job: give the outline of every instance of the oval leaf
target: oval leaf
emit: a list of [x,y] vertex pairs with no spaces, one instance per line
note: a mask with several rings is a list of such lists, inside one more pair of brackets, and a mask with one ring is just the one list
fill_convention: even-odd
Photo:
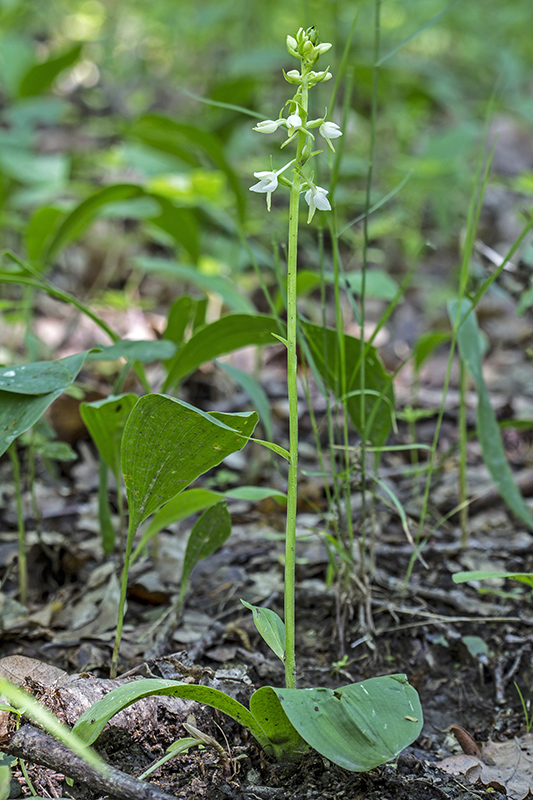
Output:
[[252,612],[255,625],[259,633],[278,658],[283,662],[285,653],[285,625],[277,613],[270,609],[254,606],[241,599],[241,603]]
[[90,403],[82,403],[80,407],[81,416],[101,456],[115,475],[120,468],[120,448],[124,427],[127,419],[138,399],[135,394],[129,393],[116,396],[112,395],[104,399]]
[[230,454],[243,448],[258,421],[257,414],[208,414],[174,398],[159,394],[150,394],[139,399],[127,420],[122,441],[122,470],[126,486],[129,510],[134,528],[166,502],[182,491],[197,477],[218,464]]
[[408,683],[405,675],[392,675],[373,678],[334,690],[322,688],[314,689],[273,689],[290,721],[305,741],[322,755],[345,769],[352,771],[367,771],[392,759],[416,739],[422,729],[423,719],[418,693]]

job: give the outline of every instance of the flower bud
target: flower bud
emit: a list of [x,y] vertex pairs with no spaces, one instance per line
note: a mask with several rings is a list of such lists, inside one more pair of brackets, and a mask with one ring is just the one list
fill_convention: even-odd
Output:
[[301,84],[301,76],[299,70],[291,70],[287,72],[283,71],[284,76],[287,81],[292,84]]
[[265,134],[270,134],[276,132],[280,125],[284,124],[284,120],[279,120],[275,121],[271,120],[265,120],[258,123],[259,124],[252,129],[256,131]]

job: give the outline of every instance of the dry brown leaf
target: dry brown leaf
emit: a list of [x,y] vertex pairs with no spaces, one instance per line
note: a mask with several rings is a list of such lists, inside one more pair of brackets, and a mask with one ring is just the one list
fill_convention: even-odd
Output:
[[[533,789],[533,734],[529,733],[519,738],[499,743],[489,742],[482,746],[482,760],[474,756],[460,755],[451,757],[443,760],[437,766],[449,773],[463,776],[470,782],[474,782],[479,778],[484,785],[501,785],[505,787],[510,800],[524,800]],[[491,761],[490,767],[486,762]]]

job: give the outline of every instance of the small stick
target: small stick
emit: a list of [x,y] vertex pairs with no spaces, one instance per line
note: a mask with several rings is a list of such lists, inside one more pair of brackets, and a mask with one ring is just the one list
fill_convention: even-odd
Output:
[[60,772],[102,794],[108,794],[116,800],[176,800],[175,796],[167,794],[151,784],[147,784],[108,765],[104,775],[98,772],[50,735],[30,725],[24,725],[12,737],[9,743],[1,748],[9,754]]

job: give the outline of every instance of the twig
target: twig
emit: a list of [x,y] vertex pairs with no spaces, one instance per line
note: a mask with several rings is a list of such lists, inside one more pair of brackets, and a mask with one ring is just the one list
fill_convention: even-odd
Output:
[[9,743],[1,748],[10,754],[60,772],[103,794],[108,794],[116,800],[176,800],[175,796],[167,794],[151,784],[147,784],[108,765],[105,774],[101,774],[48,734],[30,725],[24,725],[12,737]]

